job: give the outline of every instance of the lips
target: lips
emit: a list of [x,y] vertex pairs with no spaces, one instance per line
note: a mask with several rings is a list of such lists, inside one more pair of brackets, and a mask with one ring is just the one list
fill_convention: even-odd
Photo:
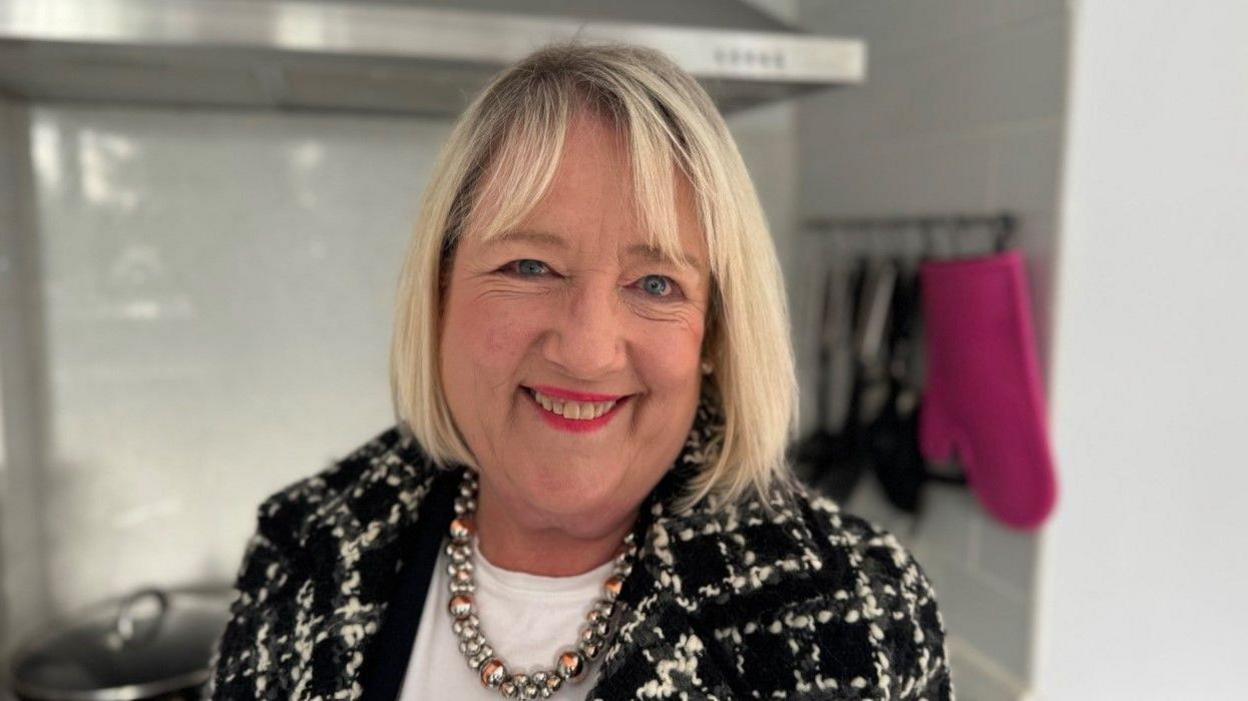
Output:
[[583,402],[607,402],[621,399],[631,395],[612,395],[582,392],[549,386],[531,386],[524,389],[535,390],[548,397],[556,399]]
[[[541,417],[551,427],[564,431],[576,433],[594,431],[606,426],[619,411],[621,406],[627,403],[634,395],[607,395],[583,393],[554,389],[554,395],[585,397],[594,397],[593,401],[562,399],[545,392],[552,388],[544,387],[540,389],[522,386],[524,393]],[[604,396],[608,399],[596,399]]]

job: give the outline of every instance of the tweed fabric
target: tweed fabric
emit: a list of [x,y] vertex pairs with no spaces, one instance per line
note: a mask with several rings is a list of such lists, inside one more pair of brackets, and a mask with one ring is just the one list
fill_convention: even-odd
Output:
[[[707,500],[686,514],[675,514],[670,503],[699,469],[713,459],[724,435],[717,404],[705,395],[677,461],[644,503],[637,524],[638,559],[620,594],[614,619],[618,632],[608,646],[588,699],[677,699],[795,698],[812,699],[954,699],[944,640],[945,630],[931,583],[911,554],[888,532],[799,487],[776,486],[767,497],[724,506]],[[390,427],[320,473],[285,488],[263,502],[237,578],[230,621],[215,651],[203,699],[355,700],[363,693],[360,674],[369,642],[381,626],[409,533],[438,471],[415,443]]]

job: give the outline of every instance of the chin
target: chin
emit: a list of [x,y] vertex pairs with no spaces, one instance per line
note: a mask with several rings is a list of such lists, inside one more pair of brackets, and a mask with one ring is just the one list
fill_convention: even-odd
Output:
[[645,496],[638,497],[637,504],[630,503],[619,479],[604,479],[599,475],[594,479],[583,480],[562,478],[554,479],[538,479],[525,486],[526,497],[525,501],[546,518],[559,521],[560,525],[570,530],[588,529],[593,530],[603,525],[610,525],[636,507]]

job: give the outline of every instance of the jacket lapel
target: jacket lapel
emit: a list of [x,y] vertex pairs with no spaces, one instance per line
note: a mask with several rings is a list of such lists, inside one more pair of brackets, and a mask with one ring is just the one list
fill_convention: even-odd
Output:
[[307,581],[300,592],[298,616],[304,619],[308,635],[299,637],[307,643],[293,652],[302,660],[291,698],[301,701],[360,698],[365,652],[381,627],[404,555],[425,501],[439,471],[392,430],[381,439],[393,445],[372,458],[372,464],[349,488],[317,507],[302,543]]

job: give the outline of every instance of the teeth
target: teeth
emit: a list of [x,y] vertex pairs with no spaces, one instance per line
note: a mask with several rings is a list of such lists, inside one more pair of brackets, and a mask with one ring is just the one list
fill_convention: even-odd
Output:
[[605,402],[581,402],[556,399],[548,397],[535,390],[531,390],[535,399],[544,409],[573,420],[591,420],[599,417],[611,409],[615,405],[616,400]]

